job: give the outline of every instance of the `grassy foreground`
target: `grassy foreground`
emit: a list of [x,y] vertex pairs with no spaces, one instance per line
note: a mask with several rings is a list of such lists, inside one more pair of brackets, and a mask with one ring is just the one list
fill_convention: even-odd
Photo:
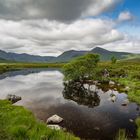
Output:
[[73,135],[66,132],[60,131],[50,130],[52,129],[47,128],[46,124],[45,124],[42,122],[36,120],[32,113],[20,106],[16,106],[12,105],[9,101],[4,100],[0,100],[0,140],[78,140],[80,139],[73,136]]

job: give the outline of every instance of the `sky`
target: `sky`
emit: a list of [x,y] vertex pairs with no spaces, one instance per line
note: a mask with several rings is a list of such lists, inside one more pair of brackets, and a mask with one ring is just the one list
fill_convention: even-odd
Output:
[[0,49],[9,52],[22,53],[26,53],[34,55],[49,56],[57,56],[64,52],[68,50],[90,50],[97,46],[106,49],[113,51],[121,51],[135,53],[140,53],[140,0],[0,0]]

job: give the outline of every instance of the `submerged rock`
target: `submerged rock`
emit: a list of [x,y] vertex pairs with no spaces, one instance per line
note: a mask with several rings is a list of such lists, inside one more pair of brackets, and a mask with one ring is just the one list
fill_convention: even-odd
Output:
[[48,128],[55,130],[61,130],[63,128],[61,126],[57,125],[47,125]]
[[51,117],[47,119],[47,124],[58,124],[62,122],[63,121],[63,117],[62,119],[61,117],[57,115],[55,115],[51,116]]
[[99,127],[95,127],[94,130],[99,131],[101,129]]
[[135,121],[133,119],[129,119],[129,122],[133,123]]
[[10,94],[8,95],[7,95],[6,99],[12,102],[13,104],[21,100],[22,98],[19,96],[14,95]]

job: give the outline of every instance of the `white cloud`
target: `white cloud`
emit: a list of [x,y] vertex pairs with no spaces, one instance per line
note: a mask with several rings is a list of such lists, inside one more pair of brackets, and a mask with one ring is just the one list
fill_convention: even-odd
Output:
[[123,39],[123,34],[117,30],[115,28],[115,24],[112,20],[94,19],[88,19],[78,20],[70,24],[63,23],[56,21],[52,21],[44,19],[45,20],[26,20],[18,21],[4,20],[0,20],[0,39],[1,37],[0,44],[0,49],[20,53],[26,53],[40,55],[58,55],[64,51],[72,49],[81,50],[86,49],[90,49],[94,46],[90,46],[88,45],[92,43],[96,45],[101,45]]
[[133,20],[134,16],[128,11],[123,11],[125,12],[121,12],[118,18],[119,23],[120,22]]
[[125,36],[124,40],[122,40],[118,41],[103,45],[102,47],[113,51],[124,52],[128,52],[133,53],[131,52],[136,53],[140,53],[140,38],[135,38],[137,37],[131,36],[125,35]]
[[116,5],[122,1],[123,0],[96,0],[96,2],[91,3],[88,9],[84,11],[83,11],[82,15],[83,17],[86,16],[96,16],[102,13],[110,11],[114,9]]
[[[134,46],[132,42],[138,42],[137,40],[133,41],[130,40],[126,41],[124,37],[124,33],[123,33],[116,29],[116,24],[119,22],[131,20],[133,16],[129,11],[125,11],[120,14],[116,22],[108,18],[104,19],[98,18],[90,19],[86,19],[90,16],[96,16],[114,9],[117,4],[123,0],[4,0],[6,1],[0,0],[0,49],[7,51],[19,53],[27,53],[37,55],[58,55],[67,50],[73,49],[78,50],[87,50],[91,49],[96,45],[109,46],[116,51],[116,47],[113,46],[114,43],[119,48],[122,42],[126,48],[122,46],[125,52],[128,49],[132,51],[131,47],[134,48]],[[123,42],[124,40],[127,42]]]

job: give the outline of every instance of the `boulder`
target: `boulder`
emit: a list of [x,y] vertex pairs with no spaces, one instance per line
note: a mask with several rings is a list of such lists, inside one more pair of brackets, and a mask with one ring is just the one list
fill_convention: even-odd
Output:
[[61,117],[57,115],[55,115],[51,116],[51,117],[47,119],[47,124],[58,124],[62,122],[63,121],[63,117],[62,119]]
[[21,100],[22,98],[19,96],[14,95],[10,94],[8,95],[7,95],[6,99],[12,102],[13,104]]
[[125,99],[121,105],[123,106],[127,106],[129,104],[129,100],[127,98],[126,101]]
[[115,85],[115,82],[113,81],[109,81],[109,85]]
[[115,102],[117,98],[116,96],[113,96],[109,98],[110,101]]
[[57,125],[47,125],[48,128],[55,130],[61,130],[63,128],[61,126]]

